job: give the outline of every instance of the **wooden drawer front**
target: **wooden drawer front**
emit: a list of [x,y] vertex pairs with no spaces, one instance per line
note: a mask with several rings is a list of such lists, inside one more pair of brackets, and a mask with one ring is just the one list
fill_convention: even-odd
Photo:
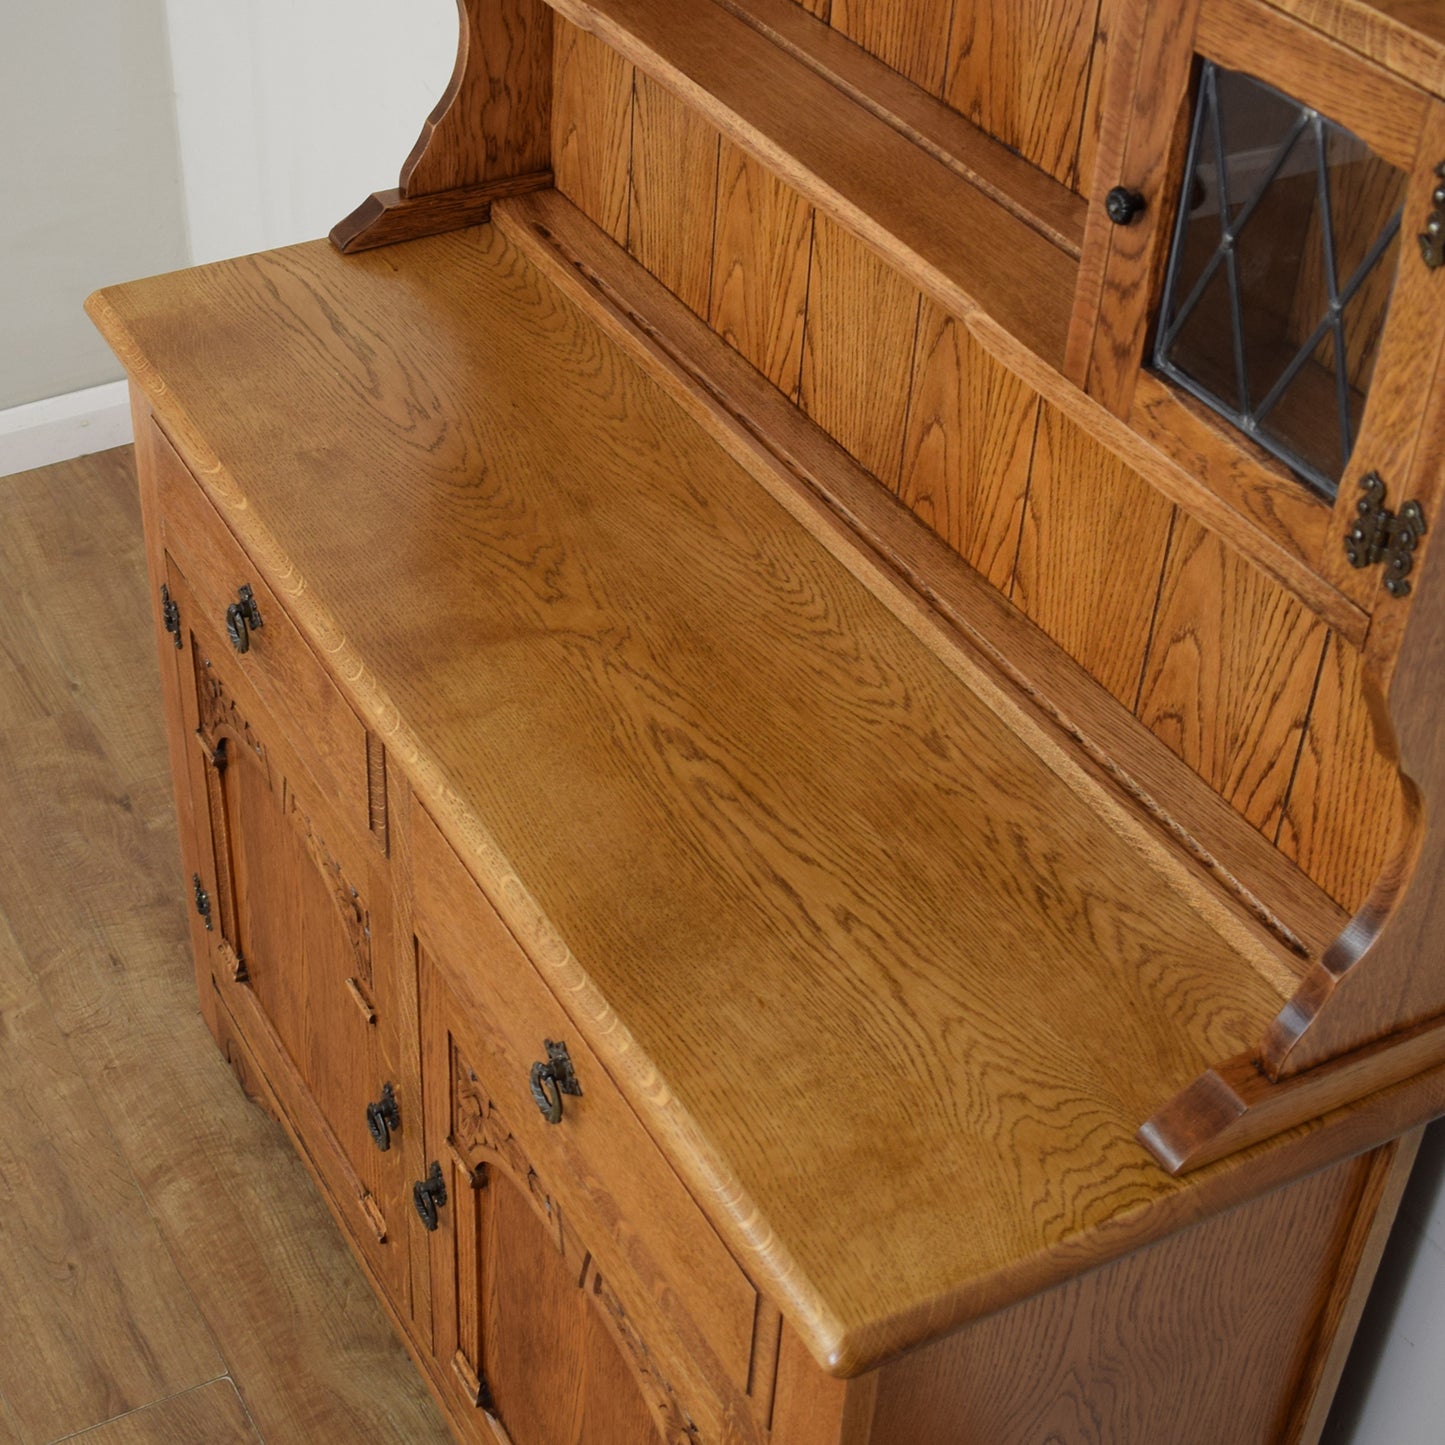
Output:
[[[626,1308],[660,1356],[659,1327],[687,1352],[702,1377],[719,1385],[734,1420],[741,1413],[766,1416],[766,1401],[747,1402],[750,1382],[756,1395],[771,1380],[777,1340],[760,1322],[770,1313],[537,972],[430,819],[414,809],[415,923],[423,947],[467,1012],[465,1034],[485,1057],[475,1060],[501,1095],[495,1102],[591,1250]],[[563,1119],[554,1126],[543,1117],[530,1092],[532,1063],[546,1059],[546,1040],[564,1041],[582,1091],[580,1097],[564,1096]]]
[[263,625],[249,633],[249,648],[243,654],[228,648],[234,671],[244,676],[321,783],[329,789],[343,820],[366,836],[376,825],[371,804],[366,730],[284,610],[278,598],[263,581],[168,440],[158,431],[154,450],[157,492],[166,550],[178,560],[198,603],[217,632],[224,637],[226,613],[243,585],[251,587]]

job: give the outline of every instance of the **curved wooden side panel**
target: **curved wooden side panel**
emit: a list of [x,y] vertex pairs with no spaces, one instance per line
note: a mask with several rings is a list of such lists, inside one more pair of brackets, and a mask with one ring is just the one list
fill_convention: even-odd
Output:
[[344,254],[486,221],[493,200],[551,185],[550,134],[552,75],[552,11],[543,0],[457,0],[460,28],[457,61],[449,83],[402,168],[397,189],[374,193],[331,231],[331,240]]
[[1405,792],[1399,838],[1392,861],[1363,905],[1267,1032],[1260,1061],[1272,1079],[1291,1076],[1445,1012],[1445,762],[1441,680],[1445,675],[1445,548],[1436,546],[1427,554],[1385,702],[1379,679],[1389,666],[1389,659],[1372,659],[1369,687],[1380,746],[1397,757]]
[[1433,377],[1428,404],[1391,480],[1396,507],[1409,498],[1421,502],[1429,528],[1415,555],[1408,597],[1398,598],[1379,592],[1367,641],[1365,687],[1377,749],[1397,767],[1403,794],[1391,857],[1364,904],[1317,962],[1251,1054],[1218,1063],[1162,1107],[1140,1130],[1140,1138],[1172,1173],[1186,1172],[1405,1079],[1445,1060],[1445,685],[1445,547],[1436,540],[1445,526],[1445,394],[1445,276],[1421,270],[1403,275],[1396,290],[1407,291],[1421,348],[1416,363]]

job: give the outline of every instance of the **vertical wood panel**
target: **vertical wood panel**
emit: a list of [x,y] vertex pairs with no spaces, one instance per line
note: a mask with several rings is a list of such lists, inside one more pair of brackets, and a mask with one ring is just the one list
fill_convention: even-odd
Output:
[[1349,1253],[1352,1220],[1373,1163],[1369,1156],[1345,1161],[998,1313],[884,1367],[876,1401],[875,1438],[890,1442],[1066,1442],[1071,1445],[1278,1445],[1311,1351],[1321,1346],[1322,1311],[1335,1277],[1355,1271],[1360,1258]]
[[708,315],[712,280],[713,231],[717,197],[720,137],[713,127],[698,114],[646,76],[637,75],[634,96],[629,251],[652,273],[698,315]]
[[1012,577],[1026,493],[1039,402],[1036,394],[981,349],[962,324],[932,303],[924,301],[918,328],[913,382],[899,491],[907,505],[994,585],[1006,590]]
[[916,290],[860,242],[821,215],[816,218],[803,359],[801,402],[807,413],[882,481],[897,489],[912,361],[921,297]]
[[[941,94],[946,72],[949,26],[954,0],[832,0],[831,25],[890,66],[934,94]],[[972,0],[960,0],[966,6]]]
[[601,41],[558,17],[554,38],[554,84],[552,154],[557,188],[618,243],[626,245],[629,219],[629,179],[632,122],[633,68]]
[[949,104],[1057,179],[1078,190],[1080,150],[1100,0],[961,0],[953,12],[944,95]]
[[1014,600],[1124,704],[1134,707],[1174,508],[1162,496],[1049,405],[1043,403],[1014,586]]
[[710,322],[721,336],[794,401],[799,397],[803,335],[813,228],[813,210],[802,197],[725,139],[720,154]]
[[1385,863],[1399,803],[1399,786],[1395,768],[1377,749],[1364,700],[1361,655],[1335,635],[1327,646],[1294,785],[1291,790],[1278,840],[1280,848],[1328,893],[1351,912],[1359,907]]
[[1141,719],[1252,824],[1273,839],[1278,830],[1307,719],[1327,630],[1305,607],[1211,532],[1189,517],[1180,516],[1173,533],[1138,711]]

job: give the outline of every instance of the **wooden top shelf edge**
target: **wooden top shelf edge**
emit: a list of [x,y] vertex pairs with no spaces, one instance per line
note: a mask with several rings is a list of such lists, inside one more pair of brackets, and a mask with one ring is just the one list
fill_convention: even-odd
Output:
[[[1018,196],[1011,208],[943,161],[897,124],[859,102],[824,72],[824,60],[800,58],[750,21],[713,0],[546,0],[558,14],[598,37],[718,126],[725,135],[848,229],[873,246],[916,284],[962,318],[984,317],[1049,367],[1062,369],[1078,261],[1019,216],[1024,204]],[[974,148],[994,188],[1006,172],[981,144]]]
[[717,1226],[829,1369],[851,1374],[1028,1291],[1101,1263],[1342,1151],[1379,1112],[1433,1108],[1434,1095],[1397,1091],[1177,1180],[1159,1170],[1133,1135],[1141,1118],[1214,1061],[1249,1048],[1282,996],[1200,910],[1196,888],[1163,868],[1157,848],[1124,841],[1092,811],[1088,780],[1068,779],[910,634],[496,227],[341,258],[322,242],[103,291],[91,312],[197,470],[203,485],[371,728],[376,729]]
[[1434,0],[1267,0],[1276,9],[1295,16],[1360,55],[1437,96],[1445,97],[1445,10]]
[[820,74],[854,100],[944,163],[1074,258],[1081,254],[1087,205],[1084,198],[1033,165],[946,104],[870,54],[843,34],[792,0],[715,0]]

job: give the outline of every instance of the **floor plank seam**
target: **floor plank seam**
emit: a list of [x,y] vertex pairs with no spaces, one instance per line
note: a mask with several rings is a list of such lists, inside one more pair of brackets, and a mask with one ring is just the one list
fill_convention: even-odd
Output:
[[139,1414],[193,1394],[223,1380],[235,1384],[227,1371],[213,1377],[172,1393],[86,1426],[80,1430],[46,1441],[43,1445],[62,1445]]

